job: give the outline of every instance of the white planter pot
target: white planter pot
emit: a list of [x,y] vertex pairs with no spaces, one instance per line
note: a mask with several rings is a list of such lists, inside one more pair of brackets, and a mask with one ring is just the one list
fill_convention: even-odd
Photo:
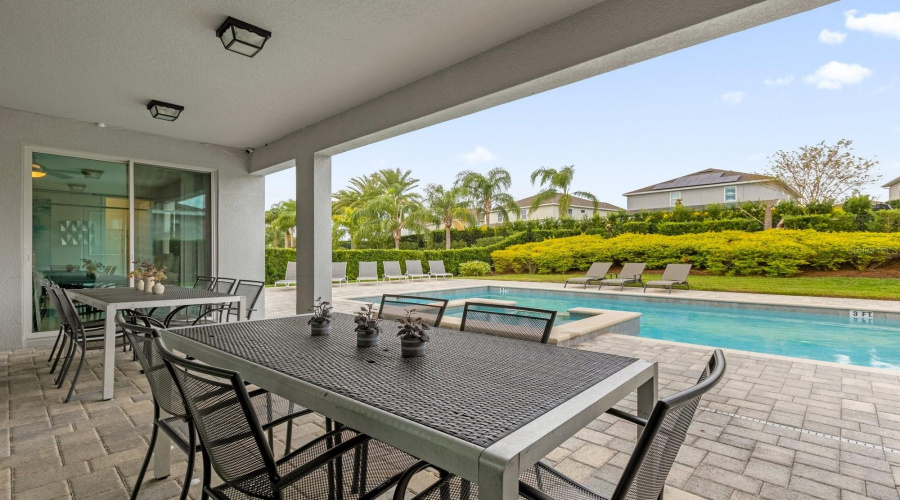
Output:
[[139,291],[143,291],[144,289],[144,281],[142,280],[137,280],[136,279],[134,288]]
[[160,283],[157,283],[153,285],[152,289],[152,293],[155,294],[159,295],[163,294],[165,290],[165,286]]
[[144,292],[148,293],[152,293],[155,281],[151,279],[149,279],[144,281]]

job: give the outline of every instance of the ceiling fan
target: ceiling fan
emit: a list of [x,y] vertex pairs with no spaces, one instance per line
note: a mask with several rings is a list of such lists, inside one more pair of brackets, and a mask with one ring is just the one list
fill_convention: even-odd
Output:
[[32,178],[39,178],[49,175],[61,179],[71,179],[74,177],[69,174],[81,174],[81,171],[71,170],[58,170],[45,168],[36,163],[32,163]]

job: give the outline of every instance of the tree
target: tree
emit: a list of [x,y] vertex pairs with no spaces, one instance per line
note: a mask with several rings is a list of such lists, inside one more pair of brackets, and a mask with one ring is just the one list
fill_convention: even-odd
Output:
[[421,195],[414,192],[420,181],[411,177],[411,171],[402,171],[398,169],[382,169],[372,176],[377,189],[353,214],[355,221],[363,232],[369,232],[377,234],[389,234],[393,239],[395,249],[399,249],[403,230],[421,231],[425,229],[425,223],[428,219],[428,214],[423,204]]
[[778,151],[771,157],[765,174],[773,178],[773,183],[787,192],[794,193],[799,204],[803,206],[818,202],[839,202],[845,200],[849,194],[877,181],[882,177],[873,171],[879,162],[852,155],[852,140],[842,139],[832,145],[828,145],[823,141],[813,146],[802,146],[796,151]]
[[275,233],[283,235],[285,248],[295,248],[296,222],[296,204],[295,200],[291,199],[274,204],[265,214],[265,222]]
[[541,167],[532,172],[530,178],[533,185],[540,179],[539,185],[542,189],[534,198],[531,208],[532,213],[542,204],[558,196],[559,219],[568,218],[568,211],[572,201],[572,195],[587,199],[592,202],[595,214],[599,209],[599,201],[593,194],[583,191],[570,192],[574,176],[574,165],[568,165],[558,170],[553,168]]
[[485,226],[490,226],[490,213],[496,211],[503,215],[505,219],[509,221],[509,212],[518,212],[518,207],[513,198],[506,191],[511,187],[511,176],[508,171],[500,167],[492,168],[487,174],[482,174],[469,170],[459,172],[454,186],[460,187],[468,198],[475,204],[478,215],[484,217]]
[[356,248],[366,235],[363,232],[359,218],[352,215],[378,193],[378,186],[374,175],[351,178],[348,187],[338,191],[332,195],[333,200],[332,207],[333,223],[339,225],[339,229],[343,230],[342,234],[349,237],[351,249]]
[[438,226],[443,225],[445,229],[445,249],[451,249],[451,227],[455,221],[459,221],[474,224],[475,218],[470,209],[471,205],[464,190],[457,186],[446,190],[443,186],[431,184],[426,189],[426,202],[430,217]]

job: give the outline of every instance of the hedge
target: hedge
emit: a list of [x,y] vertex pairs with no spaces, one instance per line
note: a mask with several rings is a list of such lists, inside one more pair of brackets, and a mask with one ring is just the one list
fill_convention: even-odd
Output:
[[763,229],[763,224],[754,219],[724,219],[720,220],[713,220],[682,222],[662,222],[657,224],[657,233],[664,235],[673,235],[692,234],[710,232],[719,232],[729,230],[734,230],[750,232],[759,231]]
[[788,229],[810,229],[823,232],[832,231],[837,231],[846,232],[853,229],[855,217],[851,214],[842,214],[832,214],[826,215],[822,214],[787,216],[783,218],[784,227]]
[[586,270],[595,260],[621,264],[627,262],[646,262],[649,269],[659,269],[670,263],[692,263],[696,267],[717,274],[787,276],[797,275],[802,269],[830,270],[850,267],[862,269],[878,266],[892,259],[900,258],[900,234],[858,232],[852,233],[825,233],[808,230],[775,230],[760,232],[727,231],[674,236],[626,234],[607,239],[587,235],[512,246],[492,253],[495,271],[503,273],[544,273]]

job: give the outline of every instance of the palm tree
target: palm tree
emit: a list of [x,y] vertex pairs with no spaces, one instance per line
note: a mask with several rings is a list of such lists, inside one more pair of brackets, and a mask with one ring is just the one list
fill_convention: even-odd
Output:
[[378,190],[365,200],[357,211],[353,212],[353,217],[360,225],[361,230],[370,234],[388,234],[394,239],[394,248],[399,249],[401,236],[404,229],[419,231],[424,230],[428,215],[422,203],[422,198],[420,194],[413,192],[418,186],[419,180],[411,177],[411,171],[402,172],[399,168],[381,170],[372,175]]
[[359,219],[352,215],[358,210],[370,199],[378,193],[378,186],[374,174],[350,179],[348,188],[337,191],[333,195],[332,212],[334,224],[339,224],[349,238],[352,250],[364,239]]
[[490,212],[497,211],[502,214],[506,220],[509,220],[509,211],[516,212],[518,208],[512,196],[505,192],[511,185],[511,174],[500,166],[490,170],[486,175],[468,170],[460,172],[457,176],[455,185],[461,188],[476,205],[478,214],[484,217],[485,227],[490,225]]
[[445,229],[445,249],[451,249],[451,227],[455,221],[460,221],[474,225],[475,219],[470,209],[470,203],[464,190],[458,186],[446,190],[443,186],[431,184],[426,189],[426,201],[430,217],[438,226],[443,225]]
[[532,172],[530,178],[533,186],[539,178],[542,190],[534,197],[530,211],[535,211],[541,204],[559,196],[558,206],[560,219],[568,218],[568,211],[571,204],[573,195],[591,200],[595,213],[599,210],[599,200],[591,193],[584,191],[569,192],[574,178],[574,165],[568,165],[558,170],[553,168],[542,167]]
[[270,226],[272,230],[284,235],[285,244],[285,248],[294,248],[294,242],[296,231],[296,201],[291,199],[274,204],[265,214],[265,223]]

